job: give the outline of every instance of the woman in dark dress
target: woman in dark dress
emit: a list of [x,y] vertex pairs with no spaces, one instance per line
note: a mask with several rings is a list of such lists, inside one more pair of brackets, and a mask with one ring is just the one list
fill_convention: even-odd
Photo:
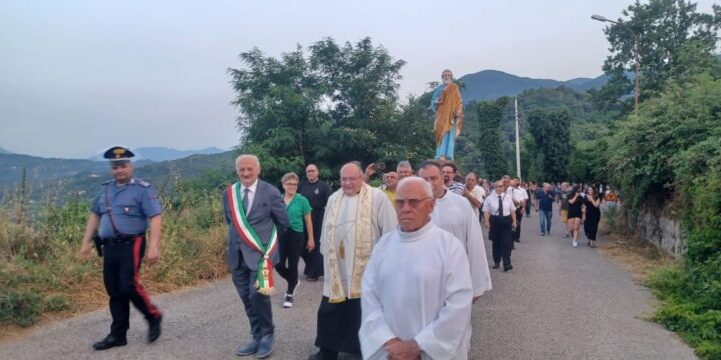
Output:
[[584,206],[585,210],[584,214],[584,231],[588,240],[588,245],[591,247],[595,247],[596,236],[601,215],[600,207],[601,199],[594,187],[588,187],[587,194]]
[[577,247],[577,243],[578,239],[580,224],[582,219],[583,205],[585,201],[579,186],[575,185],[572,190],[572,192],[569,196],[568,207],[568,227],[571,233],[573,247]]

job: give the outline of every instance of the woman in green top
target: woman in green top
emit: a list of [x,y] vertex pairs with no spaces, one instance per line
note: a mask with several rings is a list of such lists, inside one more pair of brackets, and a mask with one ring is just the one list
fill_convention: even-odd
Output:
[[275,268],[280,275],[288,282],[288,286],[283,305],[286,308],[292,307],[294,300],[294,293],[298,283],[298,263],[304,240],[304,230],[307,229],[308,233],[308,240],[307,247],[308,251],[312,251],[315,247],[313,233],[313,229],[311,217],[311,207],[308,200],[297,192],[299,178],[295,173],[291,172],[286,174],[282,178],[282,184],[285,192],[284,199],[289,217],[289,227],[281,232],[279,239],[279,252],[280,262]]

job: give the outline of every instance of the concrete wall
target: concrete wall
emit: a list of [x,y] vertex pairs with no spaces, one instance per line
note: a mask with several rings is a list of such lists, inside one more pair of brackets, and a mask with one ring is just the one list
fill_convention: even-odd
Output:
[[679,222],[664,213],[664,209],[662,205],[655,201],[649,201],[643,207],[640,213],[637,221],[635,230],[637,235],[653,244],[662,250],[676,258],[680,258],[686,247],[681,231]]

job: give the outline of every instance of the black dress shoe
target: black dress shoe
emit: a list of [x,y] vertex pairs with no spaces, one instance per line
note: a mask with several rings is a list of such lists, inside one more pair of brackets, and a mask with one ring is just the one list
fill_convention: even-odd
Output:
[[97,351],[104,350],[119,346],[123,346],[127,345],[127,338],[118,338],[112,335],[108,335],[107,337],[102,340],[95,343],[91,346]]
[[493,269],[497,269],[501,266],[497,263],[493,265],[492,267]]
[[503,271],[506,272],[507,272],[513,269],[513,267],[511,266],[507,266],[509,267],[504,267]]
[[148,336],[147,338],[148,342],[153,342],[158,339],[161,334],[161,330],[162,314],[157,317],[157,318],[150,321],[149,324]]

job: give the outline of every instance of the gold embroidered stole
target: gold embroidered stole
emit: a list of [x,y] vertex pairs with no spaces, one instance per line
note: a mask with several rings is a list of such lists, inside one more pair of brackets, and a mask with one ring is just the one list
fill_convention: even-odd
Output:
[[348,298],[354,299],[361,297],[361,284],[362,276],[370,257],[372,249],[372,223],[371,219],[372,205],[372,192],[367,184],[363,184],[360,191],[355,215],[355,236],[354,240],[355,248],[353,256],[353,270],[348,279],[350,283],[350,294],[347,296],[341,280],[340,271],[346,271],[340,268],[338,257],[346,258],[343,242],[340,243],[340,249],[337,248],[335,235],[340,207],[344,195],[336,197],[333,203],[328,205],[329,211],[327,225],[322,231],[326,231],[326,239],[323,245],[326,249],[325,255],[329,266],[327,276],[330,281],[330,290],[329,303],[342,303]]

